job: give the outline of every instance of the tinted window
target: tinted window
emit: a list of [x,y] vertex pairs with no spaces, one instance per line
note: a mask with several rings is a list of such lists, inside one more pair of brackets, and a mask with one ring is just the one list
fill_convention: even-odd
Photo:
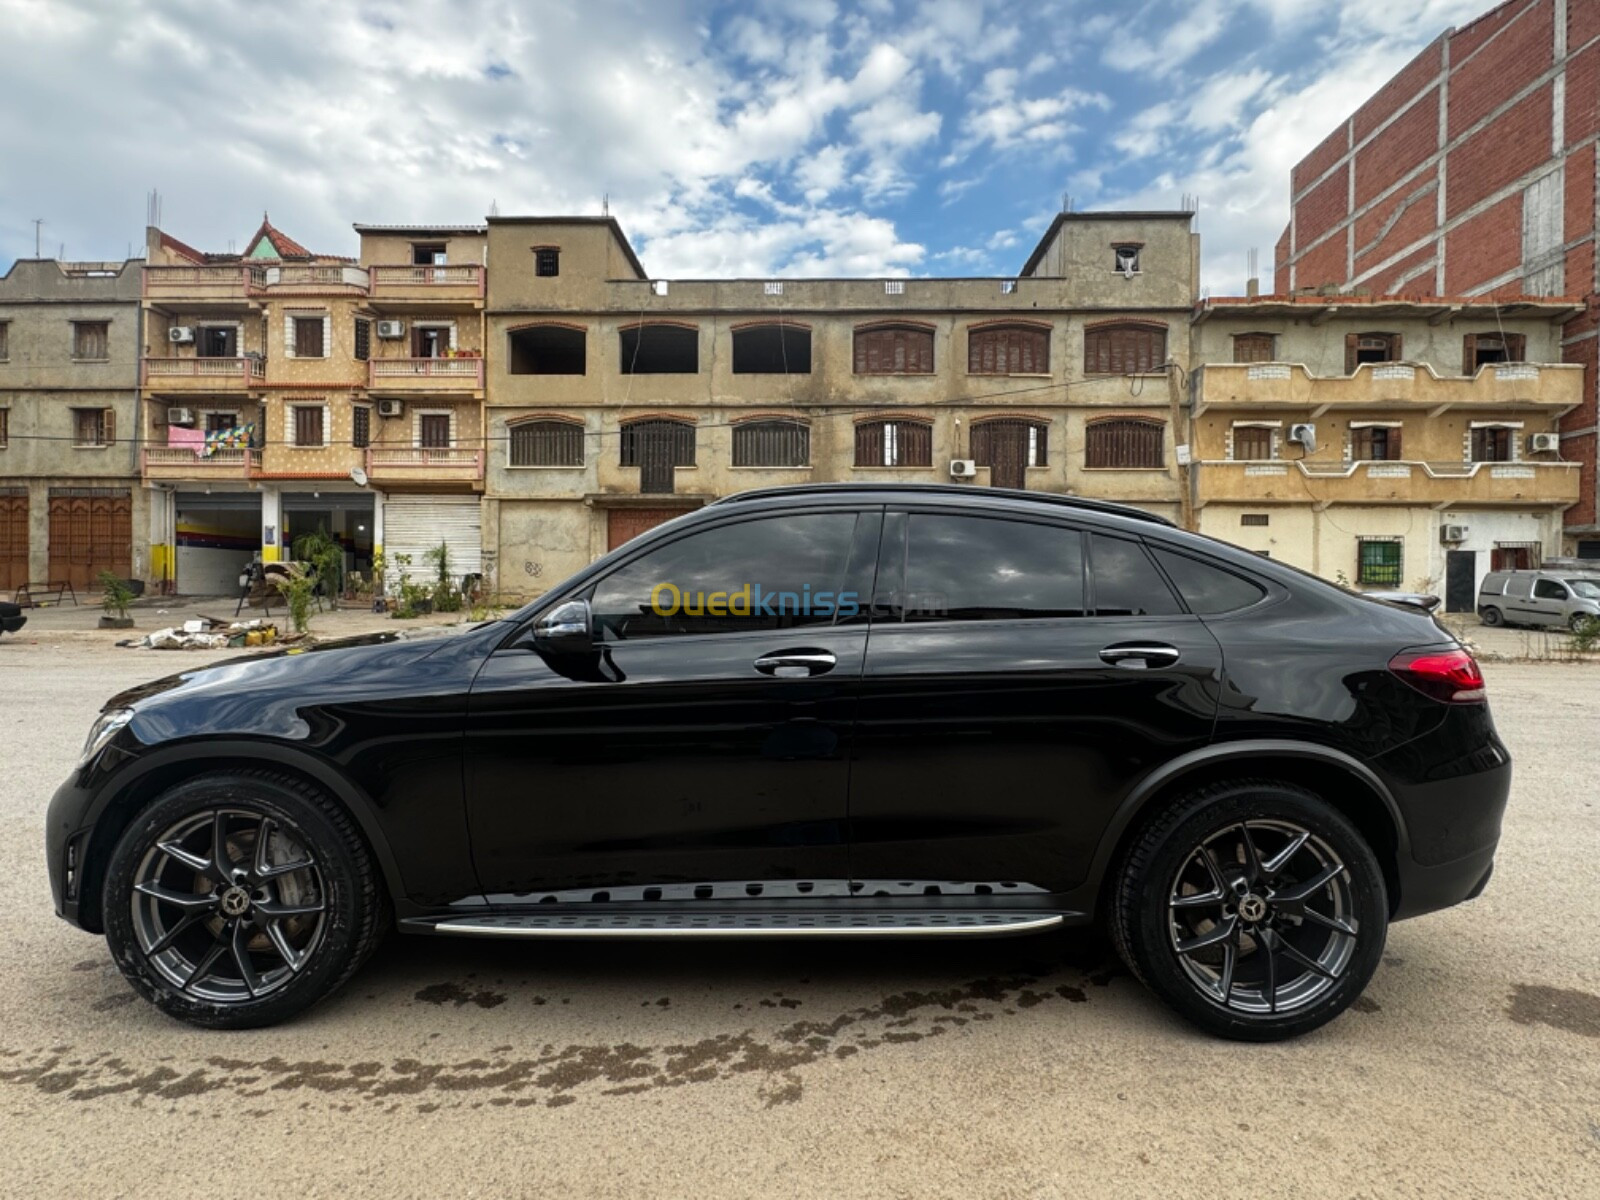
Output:
[[1534,597],[1541,598],[1563,600],[1567,598],[1566,588],[1559,582],[1541,579],[1535,582]]
[[1191,612],[1202,615],[1220,614],[1243,608],[1259,601],[1266,593],[1260,586],[1232,573],[1189,557],[1156,548],[1153,552]]
[[1181,610],[1177,601],[1142,547],[1135,543],[1097,534],[1091,537],[1091,568],[1094,587],[1094,607],[1097,616],[1162,615],[1178,614]]
[[1083,582],[1081,536],[1077,531],[1052,526],[972,517],[912,514],[906,552],[905,593],[900,604],[907,620],[977,620],[1076,617],[1083,616]]
[[850,616],[861,598],[840,593],[857,517],[852,513],[832,513],[757,520],[711,529],[672,541],[617,570],[598,583],[592,598],[596,631],[606,642],[667,635],[735,632],[832,623],[836,614]]

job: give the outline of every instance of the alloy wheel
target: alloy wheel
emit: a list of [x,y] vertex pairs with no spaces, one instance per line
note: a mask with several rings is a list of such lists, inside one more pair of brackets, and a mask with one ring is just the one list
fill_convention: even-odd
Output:
[[1168,901],[1170,942],[1185,975],[1207,1001],[1232,1011],[1260,1015],[1286,1014],[1314,1004],[1339,982],[1352,960],[1360,933],[1349,872],[1332,848],[1308,829],[1288,821],[1260,819],[1232,823],[1209,836],[1186,856],[1172,880]]
[[234,1004],[258,1000],[282,988],[303,970],[325,935],[328,901],[322,874],[302,835],[282,819],[239,808],[221,808],[193,813],[166,830],[146,852],[135,871],[130,903],[135,936],[150,965],[180,993],[215,1003]]

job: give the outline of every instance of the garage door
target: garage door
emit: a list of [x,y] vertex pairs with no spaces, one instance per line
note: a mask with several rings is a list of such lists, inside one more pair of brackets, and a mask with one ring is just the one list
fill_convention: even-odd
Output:
[[98,574],[107,570],[125,580],[131,573],[131,495],[126,489],[51,489],[49,499],[48,581],[68,581],[76,591],[94,591],[98,586]]
[[[455,579],[482,571],[480,500],[476,497],[436,496],[391,496],[384,500],[384,526],[383,549],[391,579],[403,572],[415,579],[431,576],[434,571],[425,555],[444,541],[449,547],[450,574]],[[402,555],[410,556],[410,567],[401,568],[397,558]]]
[[28,581],[29,533],[28,529],[29,499],[25,488],[0,488],[0,590],[7,598]]
[[646,509],[613,509],[608,512],[608,550],[613,550],[636,536],[692,510],[681,508],[662,509],[650,508]]

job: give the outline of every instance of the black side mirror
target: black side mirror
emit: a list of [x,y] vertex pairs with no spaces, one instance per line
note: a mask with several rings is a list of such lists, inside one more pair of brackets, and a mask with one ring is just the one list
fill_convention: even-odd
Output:
[[535,649],[558,654],[578,654],[590,652],[594,647],[592,613],[588,600],[578,599],[562,603],[539,617],[532,626]]

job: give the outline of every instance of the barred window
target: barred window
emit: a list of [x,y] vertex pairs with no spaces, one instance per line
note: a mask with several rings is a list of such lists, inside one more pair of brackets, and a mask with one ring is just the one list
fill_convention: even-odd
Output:
[[1112,322],[1087,328],[1084,339],[1084,370],[1086,374],[1112,374],[1117,375],[1155,373],[1163,371],[1167,355],[1167,330],[1165,326],[1142,322]]
[[537,277],[559,277],[559,270],[560,252],[558,248],[550,247],[535,249],[535,273]]
[[1048,466],[1048,424],[1044,422],[1007,419],[979,421],[972,426],[970,436],[970,455],[978,466],[996,467],[1001,459],[1009,455],[1021,458],[1028,467]]
[[855,467],[928,467],[932,465],[932,424],[914,421],[868,421],[855,426]]
[[371,443],[371,408],[367,406],[355,406],[352,411],[352,445],[357,448],[368,448]]
[[554,420],[538,420],[517,423],[510,427],[510,465],[514,467],[565,467],[582,466],[584,461],[584,427],[574,422]]
[[361,318],[356,318],[354,324],[354,358],[359,361],[367,361],[370,357],[372,323],[369,319]]
[[1013,325],[985,327],[970,330],[968,336],[968,374],[1040,374],[1049,372],[1049,330],[1030,326]]
[[620,466],[644,466],[658,455],[673,466],[693,466],[695,462],[695,427],[687,422],[668,419],[640,420],[624,426],[621,431]]
[[773,420],[748,422],[735,426],[733,433],[733,466],[738,467],[804,467],[809,465],[809,426],[793,421]]
[[1092,423],[1087,427],[1085,468],[1137,469],[1160,468],[1164,466],[1164,426],[1162,422],[1141,418],[1115,418]]
[[890,325],[859,329],[854,333],[854,374],[931,374],[934,370],[934,332],[926,327],[906,325]]
[[1358,544],[1357,584],[1393,587],[1401,585],[1403,574],[1402,542],[1397,539],[1361,539]]

